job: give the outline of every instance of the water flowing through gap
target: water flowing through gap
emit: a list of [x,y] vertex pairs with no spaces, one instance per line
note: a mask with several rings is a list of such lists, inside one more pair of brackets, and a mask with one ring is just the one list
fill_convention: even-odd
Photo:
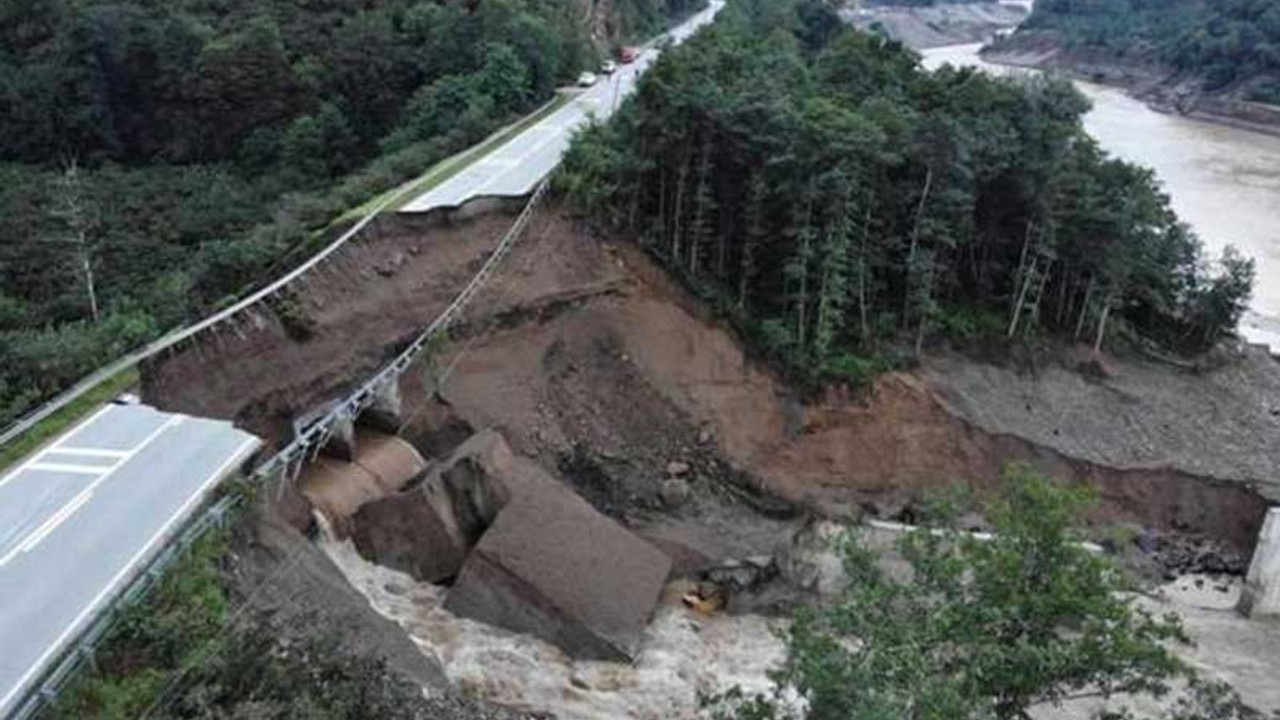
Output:
[[557,717],[585,720],[693,720],[700,717],[698,693],[713,694],[738,685],[750,694],[771,689],[767,673],[785,659],[785,645],[776,633],[786,622],[753,614],[702,615],[681,606],[679,582],[668,585],[632,664],[575,660],[549,643],[454,615],[442,607],[448,588],[417,581],[405,574],[370,563],[360,556],[350,541],[337,541],[319,517],[322,530],[320,546],[357,590],[366,597],[377,612],[400,625],[424,653],[438,661],[451,682],[463,692],[514,708],[553,713]]
[[[1086,129],[1102,147],[1117,157],[1154,169],[1179,218],[1188,223],[1202,239],[1209,259],[1215,259],[1229,243],[1256,261],[1257,276],[1251,310],[1242,320],[1241,333],[1250,341],[1269,344],[1273,352],[1280,352],[1280,138],[1212,123],[1156,112],[1119,89],[1076,81],[1076,85],[1094,105],[1083,121]],[[922,51],[925,68],[934,69],[946,63],[975,66],[996,74],[1037,72],[985,63],[978,54],[981,44],[965,44]]]

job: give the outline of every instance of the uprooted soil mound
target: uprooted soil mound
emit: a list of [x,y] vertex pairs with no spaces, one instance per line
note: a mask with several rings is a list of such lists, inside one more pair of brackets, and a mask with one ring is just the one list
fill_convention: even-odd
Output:
[[[561,210],[540,211],[503,269],[474,303],[448,345],[401,383],[410,424],[400,433],[426,455],[439,456],[472,428],[499,427],[517,452],[558,470],[597,508],[632,525],[711,512],[729,544],[752,545],[751,529],[723,507],[783,512],[771,495],[833,514],[909,501],[926,489],[964,479],[990,487],[1003,465],[1014,460],[1098,488],[1104,501],[1098,518],[1206,534],[1247,548],[1255,537],[1266,503],[1245,467],[1262,467],[1269,461],[1188,466],[1173,449],[1154,444],[1143,451],[1156,462],[1105,462],[1125,452],[1086,454],[1044,435],[986,422],[962,412],[953,389],[938,384],[938,369],[884,376],[865,396],[833,390],[817,401],[805,401],[765,365],[749,357],[738,337],[628,241],[601,237]],[[380,237],[360,243],[337,259],[333,271],[297,290],[289,321],[308,330],[291,334],[278,318],[262,322],[242,336],[224,336],[224,346],[192,348],[147,369],[147,399],[188,412],[232,418],[278,440],[290,419],[323,406],[432,320],[483,259],[511,220],[497,214],[427,231],[388,219]],[[1112,436],[1102,424],[1093,443],[1157,442],[1187,434],[1135,433]],[[1182,423],[1214,422],[1174,408]],[[967,385],[967,402],[981,405],[980,387]],[[1236,448],[1241,453],[1269,453],[1252,441]],[[738,505],[701,503],[700,498],[731,497]],[[667,493],[678,474],[689,492]],[[1133,402],[1168,403],[1170,397],[1158,395]],[[1081,411],[1071,422],[1088,423],[1089,413]],[[1076,441],[1090,433],[1072,430]]]

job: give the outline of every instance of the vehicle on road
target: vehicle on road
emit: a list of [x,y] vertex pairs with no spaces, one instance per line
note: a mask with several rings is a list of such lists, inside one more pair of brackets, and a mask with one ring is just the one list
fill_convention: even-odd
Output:
[[612,75],[617,69],[617,64],[613,61],[610,60],[603,63],[600,69],[600,73],[606,75]]
[[631,47],[624,47],[618,55],[619,59],[621,59],[623,65],[629,65],[636,61],[636,57],[637,53],[635,48]]
[[594,73],[588,72],[584,72],[577,78],[577,85],[580,87],[591,87],[596,83],[597,77]]

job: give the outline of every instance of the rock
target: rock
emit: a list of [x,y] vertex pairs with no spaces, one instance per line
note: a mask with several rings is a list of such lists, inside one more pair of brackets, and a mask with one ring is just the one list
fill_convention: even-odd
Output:
[[562,485],[533,492],[521,492],[512,498],[468,557],[454,587],[446,599],[445,608],[456,614],[548,640],[575,657],[623,661],[632,659],[671,568],[671,561],[660,551],[600,513]]
[[832,596],[848,584],[849,579],[838,551],[838,543],[846,529],[838,523],[809,518],[784,547],[778,564],[783,577],[799,589],[813,592],[823,597]]
[[688,483],[684,479],[672,477],[663,481],[659,493],[663,503],[669,508],[677,508],[683,505],[688,499],[690,491]]
[[984,517],[980,514],[976,512],[969,512],[962,515],[956,520],[957,526],[960,530],[971,532],[978,532],[986,529],[986,522]]
[[741,593],[756,589],[779,575],[779,568],[773,557],[766,556],[742,560],[729,560],[709,569],[703,574],[707,581],[728,589],[734,593]]
[[666,471],[667,475],[671,477],[681,477],[687,474],[691,469],[688,463],[680,461],[672,461],[667,464]]
[[445,462],[433,467],[421,482],[405,491],[362,506],[353,519],[355,544],[361,554],[373,562],[408,573],[420,581],[441,582],[456,576],[468,554],[516,491],[547,487],[559,488],[559,483],[536,463],[514,455],[501,435],[492,431],[483,431],[474,435],[455,450]]
[[419,580],[436,583],[456,577],[470,549],[468,539],[459,529],[449,504],[449,498],[439,484],[423,485],[415,490],[367,504],[357,513],[352,537],[360,554],[378,564],[406,573]]

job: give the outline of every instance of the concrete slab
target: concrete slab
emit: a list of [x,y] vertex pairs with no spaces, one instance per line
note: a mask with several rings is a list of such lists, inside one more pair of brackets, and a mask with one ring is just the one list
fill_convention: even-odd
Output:
[[1253,618],[1280,618],[1280,508],[1272,508],[1267,515],[1257,543],[1240,600],[1239,609],[1247,616]]
[[671,560],[660,551],[599,512],[562,485],[540,492],[520,492],[512,498],[469,556],[444,606],[451,612],[519,632],[528,633],[550,641],[576,657],[621,661],[632,659],[671,568]]

